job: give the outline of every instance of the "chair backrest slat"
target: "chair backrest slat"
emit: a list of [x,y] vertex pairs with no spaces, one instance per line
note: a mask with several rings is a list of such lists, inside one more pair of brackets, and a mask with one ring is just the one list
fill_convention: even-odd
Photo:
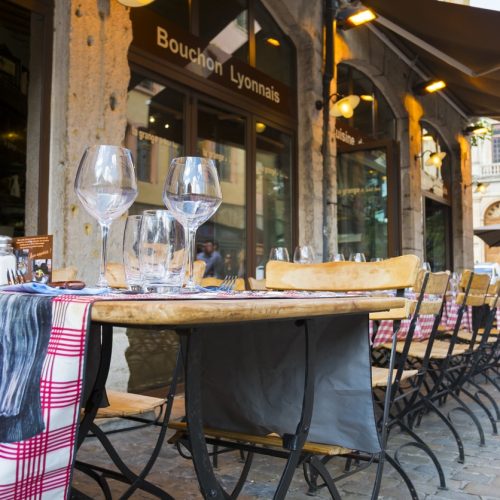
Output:
[[279,261],[269,261],[266,267],[266,287],[273,289],[324,291],[369,291],[395,289],[402,289],[411,287],[415,284],[420,266],[420,259],[413,255],[405,255],[378,262],[368,262],[364,263],[352,262],[332,262],[316,264],[297,264]]

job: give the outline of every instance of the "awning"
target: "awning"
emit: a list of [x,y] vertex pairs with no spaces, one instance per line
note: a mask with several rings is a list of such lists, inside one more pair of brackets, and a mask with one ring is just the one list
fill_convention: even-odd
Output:
[[437,77],[446,81],[448,87],[446,91],[468,116],[488,116],[500,120],[500,12],[432,0],[362,0],[364,5],[371,8],[380,16],[371,29],[380,31],[394,42],[413,59],[417,55],[416,64],[431,77]]
[[498,225],[492,225],[480,227],[474,229],[474,235],[482,239],[487,245],[492,246],[500,246],[500,224]]

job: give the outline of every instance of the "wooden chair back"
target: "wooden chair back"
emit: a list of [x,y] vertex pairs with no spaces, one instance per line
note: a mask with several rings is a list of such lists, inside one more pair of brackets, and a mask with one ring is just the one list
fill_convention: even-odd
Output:
[[[213,277],[206,277],[201,280],[201,286],[206,287],[212,286],[216,287],[221,285],[223,281],[224,280]],[[243,291],[246,289],[245,284],[245,280],[242,278],[238,278],[236,279],[235,288],[233,288],[237,291]]]
[[249,288],[250,290],[261,291],[266,290],[266,280],[264,279],[257,279],[249,276],[248,280]]
[[279,261],[269,261],[266,266],[266,288],[275,289],[319,291],[336,291],[340,292],[355,291],[373,291],[378,290],[401,289],[411,287],[415,284],[420,266],[420,259],[414,255],[405,255],[378,262],[332,262],[316,264],[297,264]]
[[201,284],[205,272],[206,266],[206,262],[202,260],[195,260],[193,264],[194,280],[196,284]]
[[[457,303],[461,305],[465,301],[466,305],[471,306],[480,306],[484,304],[490,283],[490,277],[486,274],[482,274],[474,273],[469,270],[465,270],[462,275],[459,285],[460,292],[457,295]],[[470,286],[469,293],[465,299],[467,288],[471,279],[472,274],[472,279]]]

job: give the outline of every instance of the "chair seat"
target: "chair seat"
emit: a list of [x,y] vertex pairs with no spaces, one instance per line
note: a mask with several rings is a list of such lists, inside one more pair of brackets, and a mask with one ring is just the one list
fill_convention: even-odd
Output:
[[146,413],[154,410],[162,405],[165,401],[164,399],[130,393],[129,393],[108,390],[106,391],[109,402],[109,406],[104,408],[99,408],[96,418],[101,418],[124,417]]
[[[449,345],[450,344],[446,341],[435,340],[430,357],[432,359],[445,359],[447,356]],[[422,359],[424,358],[428,343],[428,340],[418,342],[412,342],[408,355],[413,358]],[[453,351],[453,356],[463,355],[468,350],[468,346],[464,344],[455,344]],[[398,353],[403,353],[404,341],[399,341],[396,345],[396,349]],[[393,346],[389,343],[387,343],[382,346],[390,350]]]
[[[490,335],[495,335],[495,336],[499,335],[500,332],[499,331],[497,328],[492,328],[490,331]],[[479,328],[478,332],[479,334],[483,334],[484,332],[484,328]]]
[[[459,331],[457,335],[457,337],[461,340],[465,341],[470,342],[472,338],[472,334],[470,332],[466,331]],[[494,343],[498,340],[494,337],[492,337],[488,336],[487,343]],[[482,335],[478,333],[477,337],[476,338],[476,343],[480,343]]]
[[[276,434],[271,434],[264,436],[208,428],[204,428],[204,432],[206,436],[244,443],[249,443],[255,445],[263,445],[261,446],[283,449],[283,442],[281,437]],[[303,447],[303,451],[308,453],[331,456],[351,453],[351,450],[339,446],[310,442],[306,442]],[[187,432],[188,428],[186,422],[173,421],[168,424],[168,427],[178,432],[167,441],[172,444],[176,442]]]
[[[372,367],[372,388],[379,387],[386,387],[388,379],[389,371],[387,368],[377,367]],[[409,379],[418,374],[418,370],[403,370],[401,378],[401,382]],[[396,374],[396,370],[394,370],[392,376],[392,380],[394,380]]]

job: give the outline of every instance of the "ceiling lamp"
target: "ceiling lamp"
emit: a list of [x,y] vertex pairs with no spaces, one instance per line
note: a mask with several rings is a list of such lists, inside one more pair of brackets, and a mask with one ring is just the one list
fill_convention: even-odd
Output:
[[147,5],[153,2],[155,0],[118,0],[119,3],[128,7],[142,7]]
[[330,112],[333,116],[338,117],[351,118],[354,113],[354,109],[359,105],[360,101],[360,97],[356,95],[349,95],[335,102]]
[[413,92],[418,95],[425,95],[429,93],[433,93],[442,90],[446,87],[446,83],[442,80],[430,80],[421,82],[413,87]]
[[255,127],[257,133],[263,133],[266,129],[267,128],[265,123],[261,122],[256,122]]
[[429,150],[426,150],[419,155],[415,155],[415,159],[423,158],[423,156],[427,153],[431,153],[428,158],[423,165],[428,166],[433,166],[437,168],[441,168],[443,159],[445,158],[447,153],[445,152],[433,152]]
[[336,17],[337,21],[339,27],[345,30],[354,27],[359,26],[372,21],[376,19],[376,14],[371,10],[360,4],[356,6],[348,5],[350,6],[343,6],[338,12]]
[[280,42],[277,38],[271,37],[267,37],[266,40],[266,42],[270,45],[274,47],[280,47],[281,43]]
[[480,136],[487,135],[490,131],[489,127],[485,125],[481,124],[477,124],[475,125],[471,125],[467,127],[463,130],[463,134],[466,135],[471,135]]

